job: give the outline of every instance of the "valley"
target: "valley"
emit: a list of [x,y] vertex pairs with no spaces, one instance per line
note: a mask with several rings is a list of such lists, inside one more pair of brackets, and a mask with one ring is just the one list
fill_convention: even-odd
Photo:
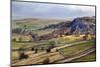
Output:
[[32,19],[33,18],[27,19],[17,20],[13,20],[12,25],[12,49],[11,47],[12,53],[11,52],[12,59],[12,66],[20,66],[29,65],[46,64],[63,63],[77,62],[94,61],[96,60],[95,55],[96,57],[96,45],[95,38],[96,40],[95,23],[95,18],[94,16],[92,17],[82,17],[74,18],[74,19],[69,21],[60,19],[61,20],[53,19],[36,19],[38,18]]

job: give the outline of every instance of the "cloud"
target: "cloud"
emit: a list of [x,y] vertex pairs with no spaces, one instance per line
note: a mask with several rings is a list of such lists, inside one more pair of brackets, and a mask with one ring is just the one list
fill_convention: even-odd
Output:
[[71,18],[82,16],[94,16],[95,14],[95,7],[90,6],[86,6],[72,5],[67,5],[53,4],[40,3],[36,3],[24,2],[12,2],[12,17],[13,19],[26,18],[38,17],[41,18],[62,18],[66,19],[68,17],[73,17]]
[[70,5],[69,8],[73,11],[80,11],[85,13],[89,15],[95,15],[95,7],[87,6],[76,6]]

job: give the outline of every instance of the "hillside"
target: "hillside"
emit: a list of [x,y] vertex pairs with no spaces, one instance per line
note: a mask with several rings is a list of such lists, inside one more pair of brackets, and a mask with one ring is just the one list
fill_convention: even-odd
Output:
[[80,17],[82,18],[77,18],[72,21],[69,26],[70,28],[71,26],[71,28],[70,32],[73,33],[80,31],[78,32],[83,33],[85,33],[89,31],[89,32],[94,33],[95,31],[95,17]]
[[22,25],[27,25],[28,30],[29,29],[33,29],[33,30],[42,28],[48,25],[53,24],[57,24],[66,20],[58,19],[48,19],[34,18],[26,18],[26,19],[12,20],[12,28],[22,28],[24,26]]
[[56,32],[63,32],[65,29],[65,31],[70,30],[68,32],[71,34],[77,34],[78,33],[83,34],[88,33],[95,34],[95,17],[94,16],[92,17],[81,17],[75,18],[75,19],[71,21],[67,21],[61,22],[57,24],[52,24],[38,30],[54,29],[57,29]]

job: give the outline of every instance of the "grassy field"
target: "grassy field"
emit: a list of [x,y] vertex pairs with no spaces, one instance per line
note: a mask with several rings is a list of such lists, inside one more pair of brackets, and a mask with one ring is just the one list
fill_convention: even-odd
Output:
[[92,61],[96,61],[96,53],[94,52],[91,53],[85,56],[78,59],[71,61],[74,62],[87,62]]
[[[88,41],[88,42],[82,43],[72,46],[71,47],[63,48],[59,50],[63,53],[64,57],[67,57],[68,58],[68,57],[71,57],[71,56],[81,52],[85,50],[86,49],[90,48],[91,47],[95,46],[95,44],[94,41]],[[75,61],[76,62],[76,61],[84,61],[87,60],[87,61],[92,61],[92,60],[95,60],[95,53],[94,54],[89,54],[89,58],[88,55],[77,60],[73,60],[72,62],[74,62]],[[19,54],[18,54],[18,51],[12,51],[12,60],[14,62],[18,61],[18,58],[19,58]],[[45,59],[45,57],[51,57],[49,55],[52,55],[48,53],[45,54],[45,56],[41,56],[44,55],[44,54],[42,54],[38,56],[37,54],[38,58],[40,57],[42,61],[43,59]],[[54,51],[53,55],[55,58],[54,58],[56,60],[62,58],[59,56],[59,53],[57,53],[57,55],[56,54]],[[28,54],[31,58],[34,54],[32,54],[33,52],[32,51],[26,51],[26,54]],[[33,46],[33,43],[27,43],[27,44],[30,44],[30,46]],[[16,46],[13,46],[13,47],[20,47],[16,44]],[[43,44],[39,46],[38,48],[42,46],[45,46]],[[26,47],[29,47],[29,45],[28,46],[24,46],[26,48]],[[52,59],[52,57],[51,58],[52,60],[51,61],[55,61]],[[55,57],[56,56],[58,55],[59,57]],[[24,43],[20,43],[24,45]],[[35,59],[34,61],[39,59]],[[38,52],[41,53],[41,51]],[[43,57],[42,59],[41,57]],[[48,46],[48,45],[46,44]],[[20,45],[20,44],[19,44]],[[60,45],[61,46],[61,45]],[[59,57],[60,57],[60,58]]]
[[50,46],[47,44],[51,41],[54,41],[55,42],[55,46],[60,46],[64,44],[62,43],[72,43],[78,41],[80,41],[81,40],[83,35],[79,36],[81,37],[77,37],[70,35],[72,36],[66,36],[55,38],[49,40],[45,40],[34,42],[13,42],[12,40],[12,49],[19,49],[21,47],[27,47],[25,48],[30,47],[37,45],[42,46]]
[[32,32],[38,34],[38,36],[40,36],[51,33],[55,30],[53,29],[47,29],[43,30],[36,30]]
[[12,62],[16,62],[18,60],[19,56],[19,55],[17,51],[13,51],[12,54]]
[[19,49],[20,47],[24,48],[35,47],[39,48],[43,46],[43,47],[47,47],[51,45],[48,43],[52,40],[48,41],[50,40],[46,41],[42,41],[34,42],[12,42],[12,49]]
[[27,28],[30,29],[34,30],[39,29],[40,29],[51,24],[55,24],[59,23],[66,20],[59,19],[61,20],[53,19],[41,19],[33,18],[35,19],[29,18],[31,19],[27,18],[29,19],[16,20],[13,20],[12,23],[12,28],[17,28],[17,27],[21,28],[25,25],[27,25]]
[[69,57],[80,52],[84,50],[92,47],[96,45],[95,44],[94,41],[89,41],[91,42],[82,43],[71,47],[60,49],[60,50],[63,54],[65,57]]

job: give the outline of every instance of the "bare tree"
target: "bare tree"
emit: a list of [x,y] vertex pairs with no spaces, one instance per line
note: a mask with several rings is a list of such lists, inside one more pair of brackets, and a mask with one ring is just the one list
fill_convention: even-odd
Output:
[[23,59],[27,59],[29,56],[25,54],[24,49],[23,48],[19,48],[19,60]]
[[46,64],[50,63],[50,59],[48,58],[46,58],[43,60],[43,64]]

